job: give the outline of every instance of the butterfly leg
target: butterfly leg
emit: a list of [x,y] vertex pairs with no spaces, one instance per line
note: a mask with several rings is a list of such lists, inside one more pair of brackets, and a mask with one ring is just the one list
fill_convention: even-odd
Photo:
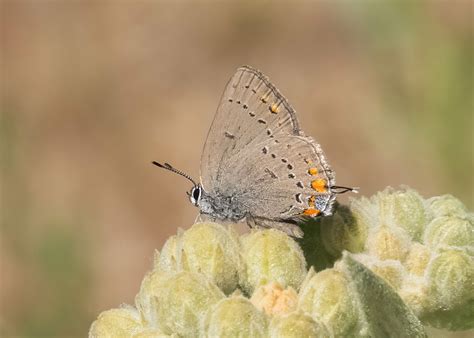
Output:
[[245,218],[247,225],[252,229],[264,229],[265,227],[257,223],[256,218],[254,218],[251,214],[247,214]]
[[290,236],[298,238],[302,238],[304,234],[297,224],[285,222],[278,221],[262,218],[254,217],[251,215],[246,215],[246,221],[250,228],[255,228],[260,229],[265,228],[269,229],[270,228],[276,229],[286,233]]
[[196,216],[195,223],[206,222],[216,222],[216,217],[212,217],[211,215],[207,214],[200,213]]

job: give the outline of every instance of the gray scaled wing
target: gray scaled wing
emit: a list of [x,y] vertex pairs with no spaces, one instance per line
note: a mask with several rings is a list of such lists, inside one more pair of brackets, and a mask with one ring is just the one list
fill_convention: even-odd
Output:
[[299,127],[295,112],[288,102],[261,72],[250,67],[244,66],[239,68],[230,80],[225,89],[207,137],[201,160],[201,182],[204,188],[209,194],[231,197],[246,208],[247,212],[256,219],[275,221],[295,220],[301,217],[331,214],[335,196],[330,187],[335,184],[334,174],[329,166],[319,145],[312,138],[305,136]]

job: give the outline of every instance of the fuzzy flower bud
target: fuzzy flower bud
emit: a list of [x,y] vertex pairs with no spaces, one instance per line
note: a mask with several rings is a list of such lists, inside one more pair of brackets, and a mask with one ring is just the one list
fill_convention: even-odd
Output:
[[352,334],[358,336],[382,337],[387,335],[397,337],[422,337],[426,336],[423,326],[412,310],[405,305],[397,293],[381,278],[380,278],[362,264],[355,260],[352,255],[345,253],[341,261],[334,268],[344,273],[350,284],[348,288],[350,293],[353,297],[358,299],[360,318],[358,331]]
[[195,224],[188,230],[184,232],[181,238],[182,258],[183,264],[189,271],[202,273],[217,285],[222,290],[227,294],[231,293],[237,286],[239,278],[238,274],[242,264],[241,261],[240,248],[237,234],[233,231],[231,227],[225,227],[219,224],[209,222]]
[[433,307],[432,311],[426,311],[421,315],[427,322],[436,327],[447,327],[451,329],[468,329],[472,323],[472,318],[474,318],[474,259],[464,251],[457,249],[444,249],[429,263],[427,275],[429,288],[429,297]]
[[208,281],[203,275],[184,271],[176,273],[164,274],[156,270],[144,280],[139,294],[136,299],[137,306],[150,325],[155,325],[168,334],[174,333],[185,336],[195,336],[199,331],[199,323],[209,307],[217,302],[225,296],[216,286]]
[[404,264],[409,273],[418,276],[423,276],[429,262],[431,258],[431,253],[430,249],[426,246],[422,244],[418,243],[413,243],[406,257]]
[[378,218],[379,214],[378,205],[374,201],[364,197],[357,198],[359,199],[352,198],[350,202],[350,210],[354,218],[355,222],[360,223],[359,227],[363,227],[369,229],[375,227],[379,225],[379,220]]
[[456,198],[451,195],[441,195],[443,196],[438,196],[430,198],[426,201],[426,203],[431,214],[435,218],[445,216],[464,216],[467,212],[467,210],[463,203]]
[[381,260],[387,260],[387,259],[403,261],[409,250],[410,240],[402,232],[395,228],[390,228],[387,226],[381,226],[371,231],[368,240],[368,253],[373,256]]
[[321,232],[322,242],[326,250],[334,257],[340,257],[344,250],[355,253],[363,251],[367,237],[368,226],[366,221],[359,221],[361,217],[356,218],[351,212],[348,207],[339,205],[332,217],[323,217],[321,221]]
[[306,273],[306,262],[302,251],[298,244],[291,238],[283,232],[272,229],[267,230],[253,231],[249,234],[245,235],[241,238],[244,267],[241,276],[241,285],[248,294],[252,294],[254,289],[271,281],[277,282],[284,287],[290,286],[297,290],[299,287]]
[[305,281],[301,287],[298,302],[300,309],[310,314],[313,318],[320,319],[327,327],[331,328],[335,336],[344,336],[353,334],[357,324],[359,315],[358,305],[354,296],[348,287],[349,283],[343,273],[332,269],[324,270],[318,273],[314,273],[312,267]]
[[395,226],[405,230],[414,240],[418,240],[420,238],[427,220],[426,212],[424,202],[421,196],[414,190],[407,188],[403,188],[400,190],[395,190],[391,188],[388,188],[377,194],[375,200],[379,207],[380,217],[381,223],[386,224],[392,227]]
[[303,311],[297,311],[290,314],[281,316],[277,316],[272,319],[269,326],[269,336],[273,338],[289,338],[312,337],[331,337],[332,335],[323,323],[315,320],[309,315],[304,313]]
[[401,286],[406,273],[405,269],[399,261],[395,260],[380,260],[372,256],[365,254],[357,254],[352,257],[360,262],[370,269],[371,271],[384,280],[392,287],[397,291]]
[[456,216],[443,216],[433,219],[428,225],[424,237],[424,242],[431,247],[436,247],[441,245],[452,246],[457,246],[461,247],[474,245],[474,218],[468,217],[467,215],[462,217]]
[[263,311],[268,315],[281,315],[289,313],[296,309],[297,301],[297,293],[293,288],[289,287],[287,289],[283,289],[277,282],[271,282],[271,283],[258,287],[254,292],[250,300],[255,307],[260,310]]
[[125,306],[123,307],[102,312],[98,317],[97,320],[92,323],[89,333],[89,338],[109,338],[125,336],[131,336],[135,331],[140,329],[142,326],[140,315],[136,309],[130,306]]
[[162,284],[163,280],[170,277],[173,273],[165,272],[154,271],[147,274],[142,281],[139,293],[135,296],[135,302],[136,306],[145,322],[152,326],[157,323],[156,314],[156,301],[155,292]]
[[222,300],[213,306],[208,312],[203,322],[202,335],[206,337],[265,337],[267,330],[267,320],[264,314],[255,308],[247,298],[240,296],[232,296]]
[[154,263],[154,269],[165,271],[169,271],[174,272],[178,271],[178,236],[173,235],[166,241],[161,251],[162,252],[155,252]]
[[428,293],[428,289],[429,287],[426,281],[423,277],[413,276],[410,275],[405,278],[401,287],[398,292],[403,301],[410,307],[418,318],[420,318],[420,315],[429,308],[430,304]]

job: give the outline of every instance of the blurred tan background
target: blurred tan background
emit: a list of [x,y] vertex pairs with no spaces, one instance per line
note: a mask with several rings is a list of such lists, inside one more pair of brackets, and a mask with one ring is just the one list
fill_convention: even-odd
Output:
[[474,206],[473,177],[472,66],[473,54],[472,1],[315,1],[295,2],[243,1],[236,3],[213,1],[1,1],[1,206],[0,334],[10,336],[85,336],[90,324],[100,311],[133,301],[145,272],[150,268],[154,249],[161,247],[167,237],[192,224],[198,211],[187,200],[188,181],[152,166],[150,160],[167,161],[197,178],[202,147],[224,86],[238,65],[249,64],[265,72],[295,107],[305,132],[320,141],[341,185],[358,186],[366,197],[389,185],[407,184],[427,196],[450,193],[462,199],[471,210]]

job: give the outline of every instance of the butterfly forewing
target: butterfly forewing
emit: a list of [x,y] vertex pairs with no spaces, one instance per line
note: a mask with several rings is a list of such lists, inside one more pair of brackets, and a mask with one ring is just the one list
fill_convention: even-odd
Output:
[[228,159],[238,153],[245,152],[259,134],[275,131],[274,123],[278,123],[276,114],[270,114],[269,102],[279,104],[278,109],[289,111],[280,115],[280,129],[284,129],[288,133],[299,133],[296,118],[285,106],[289,107],[286,101],[261,73],[249,67],[240,67],[228,83],[224,91],[215,116],[207,137],[201,160],[201,178],[204,187],[209,190],[213,188],[219,174],[225,173]]
[[[294,111],[287,101],[265,76],[258,71],[249,67],[240,67],[227,85],[222,97],[204,147],[201,163],[201,181],[205,190],[212,194],[231,196],[247,208],[249,213],[253,216],[271,219],[287,219],[303,214],[313,216],[319,213],[330,213],[334,197],[329,187],[334,184],[334,176],[318,144],[310,138],[302,135]],[[319,212],[306,211],[313,208]]]

